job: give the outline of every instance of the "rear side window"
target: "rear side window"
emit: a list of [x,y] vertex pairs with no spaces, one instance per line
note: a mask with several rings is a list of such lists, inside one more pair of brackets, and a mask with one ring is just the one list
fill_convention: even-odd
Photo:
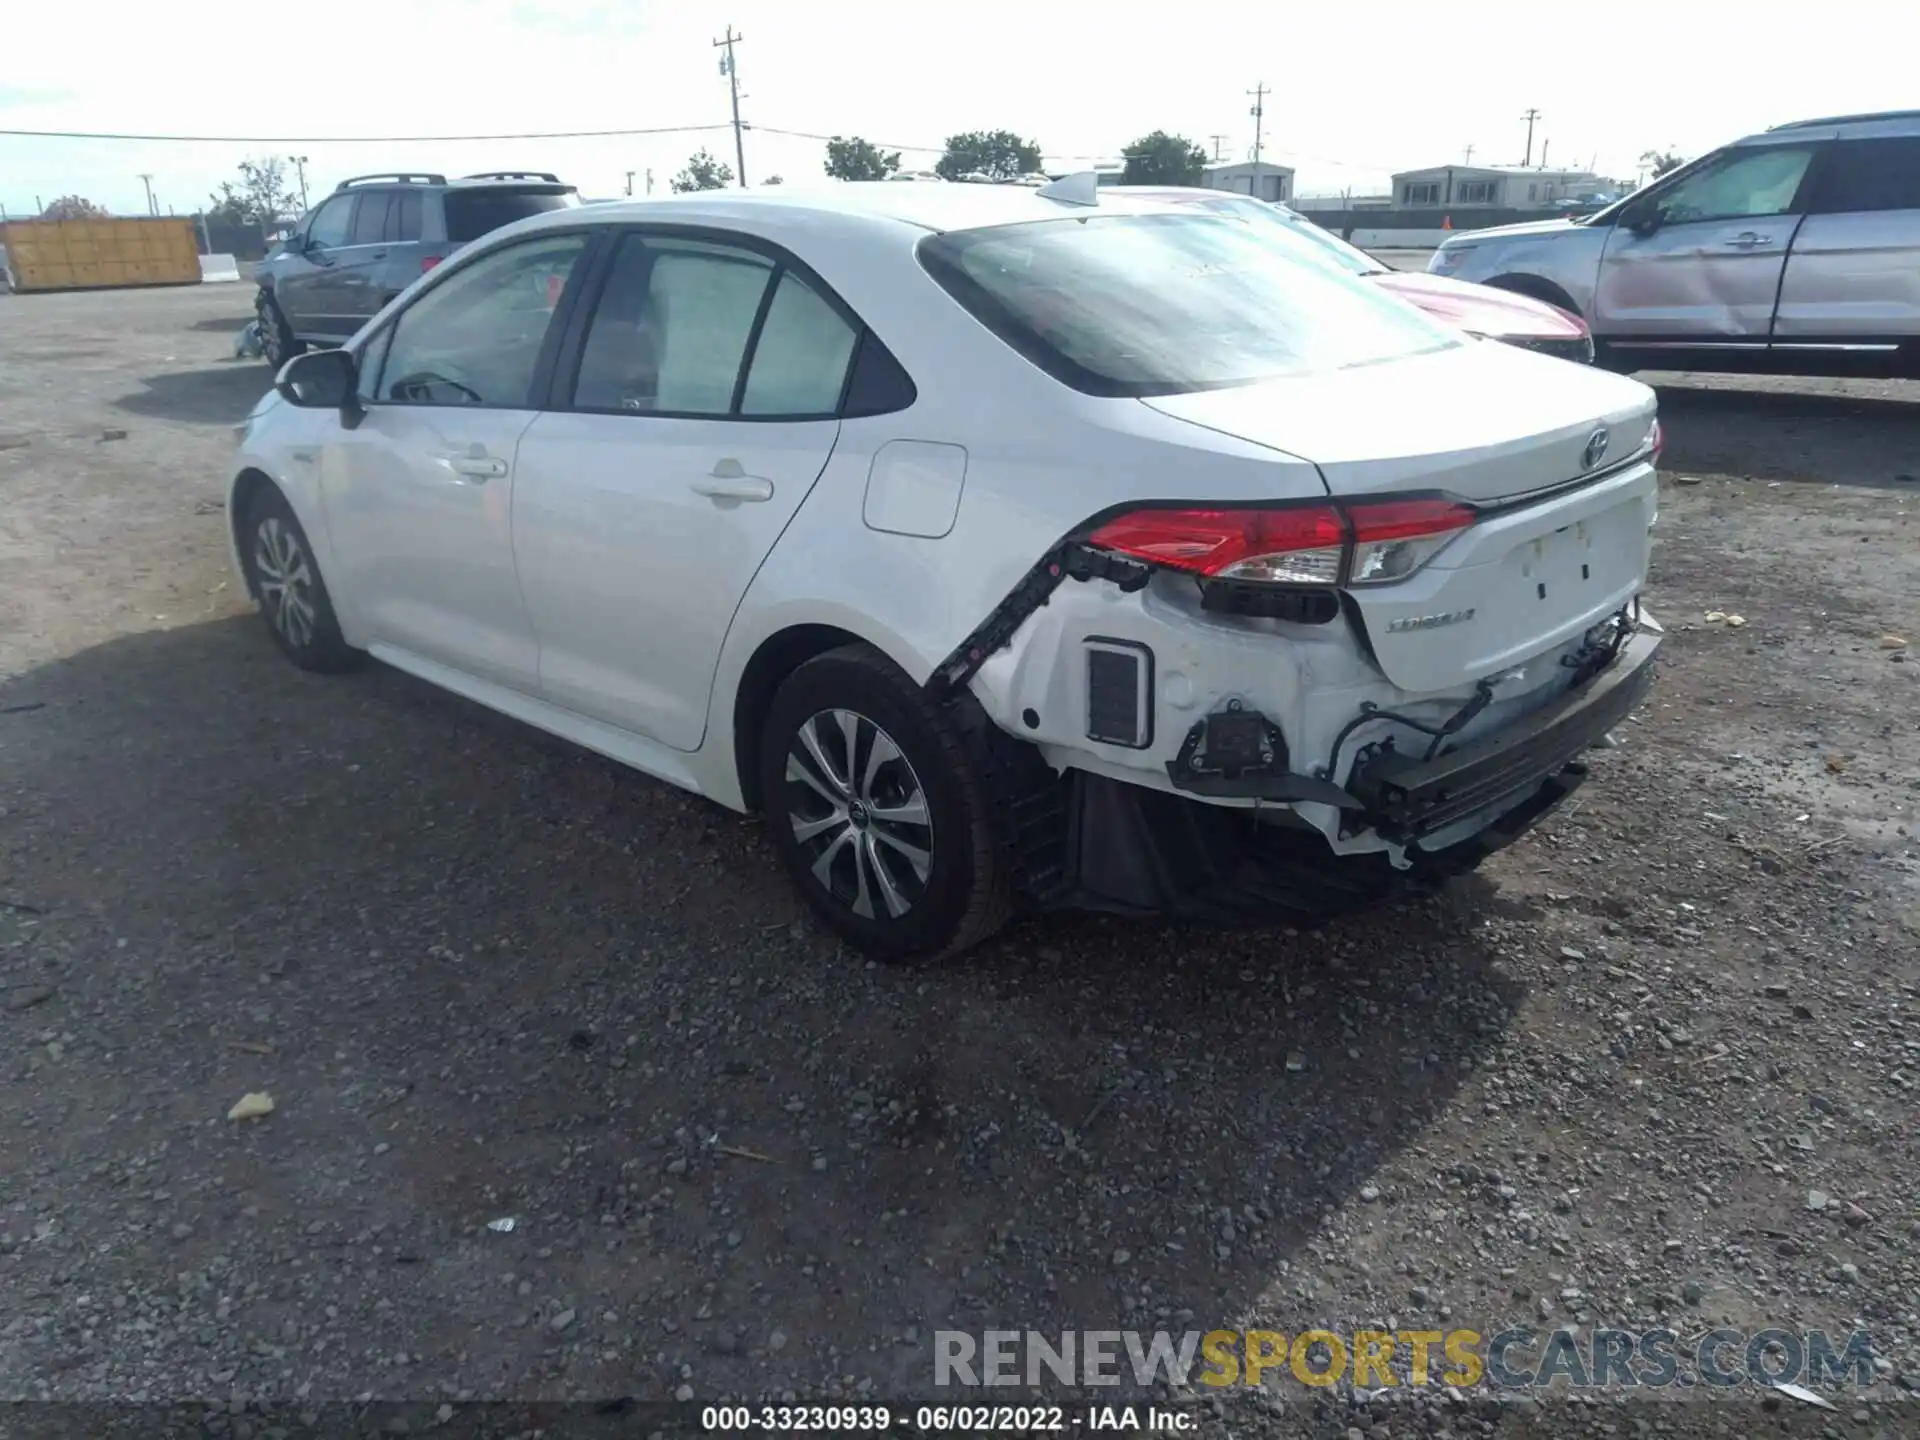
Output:
[[387,213],[385,238],[392,243],[418,242],[422,236],[422,205],[419,193],[402,191],[393,194]]
[[1841,213],[1920,209],[1920,136],[1839,141],[1831,147],[1815,187],[1813,213]]
[[1084,217],[946,233],[921,242],[919,256],[932,277],[996,335],[1053,377],[1086,393],[1109,396],[1161,395],[1255,383],[1267,379],[1389,361],[1460,344],[1458,337],[1362,280],[1293,254],[1244,222],[1205,214]]
[[445,191],[444,199],[448,239],[455,242],[470,241],[508,224],[535,215],[569,207],[571,198],[568,194],[534,193],[502,187]]
[[350,241],[354,246],[380,243],[384,240],[389,206],[388,193],[370,193],[361,195],[355,212]]
[[790,271],[783,273],[768,310],[750,363],[740,413],[751,416],[831,415],[837,410],[857,333],[834,307]]

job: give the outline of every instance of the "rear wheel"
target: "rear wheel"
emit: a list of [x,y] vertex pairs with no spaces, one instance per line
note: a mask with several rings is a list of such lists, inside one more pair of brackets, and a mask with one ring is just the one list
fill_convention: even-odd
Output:
[[1004,922],[1011,910],[1011,886],[992,830],[989,800],[959,726],[893,663],[863,644],[834,650],[801,665],[778,690],[763,729],[759,759],[766,826],[782,864],[813,912],[860,952],[885,961],[928,960],[959,953],[983,940]]
[[308,539],[288,501],[277,489],[263,488],[247,511],[241,543],[257,603],[277,646],[301,669],[332,674],[355,667],[363,656],[345,642]]
[[256,310],[259,322],[259,334],[263,357],[276,372],[290,358],[304,352],[306,346],[297,339],[279,306],[269,290],[261,287],[256,296]]

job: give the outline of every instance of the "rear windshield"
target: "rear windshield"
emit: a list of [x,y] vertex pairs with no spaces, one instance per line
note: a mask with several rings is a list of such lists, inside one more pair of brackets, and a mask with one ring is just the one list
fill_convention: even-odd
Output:
[[571,193],[543,193],[490,187],[476,190],[448,190],[445,195],[445,213],[449,240],[457,242],[470,241],[510,223],[538,214],[567,207],[575,202]]
[[1273,378],[1384,362],[1460,344],[1458,337],[1366,281],[1304,257],[1242,221],[1192,212],[1172,215],[1077,217],[942,234],[921,242],[919,256],[933,278],[989,329],[1048,373],[1082,392],[1108,396],[1160,395],[1249,384]]

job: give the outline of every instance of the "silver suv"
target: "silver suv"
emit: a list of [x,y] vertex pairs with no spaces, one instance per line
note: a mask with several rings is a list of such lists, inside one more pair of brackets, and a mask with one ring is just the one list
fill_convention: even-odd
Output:
[[1780,126],[1712,152],[1588,218],[1519,224],[1461,233],[1438,248],[1428,267],[1435,274],[1507,288],[1569,309],[1589,321],[1601,361],[1618,369],[1710,370],[1749,373],[1920,376],[1920,110],[1806,121]]

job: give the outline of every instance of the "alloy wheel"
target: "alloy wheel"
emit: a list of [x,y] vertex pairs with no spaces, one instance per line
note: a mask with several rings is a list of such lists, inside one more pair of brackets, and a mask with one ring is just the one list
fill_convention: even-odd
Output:
[[932,867],[932,825],[927,796],[914,769],[894,740],[870,718],[845,708],[818,711],[800,726],[789,746],[785,774],[788,784],[788,818],[795,841],[809,860],[812,879],[863,919],[902,919],[925,895]]
[[297,649],[305,648],[314,636],[316,613],[313,572],[300,537],[280,517],[269,515],[260,522],[256,532],[254,567],[261,599],[274,628],[288,645]]

